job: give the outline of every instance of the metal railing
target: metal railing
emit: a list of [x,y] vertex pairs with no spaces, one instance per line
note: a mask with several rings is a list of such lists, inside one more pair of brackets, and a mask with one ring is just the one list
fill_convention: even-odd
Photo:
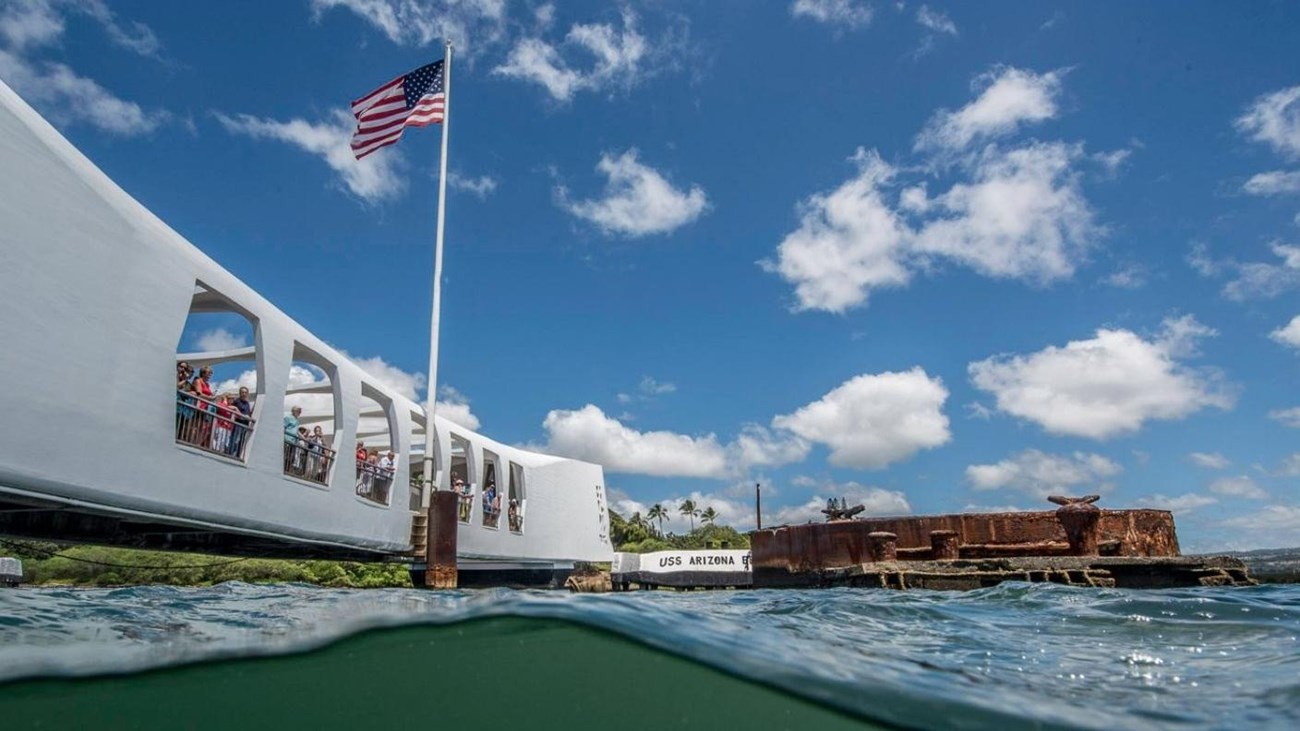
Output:
[[472,488],[467,487],[462,491],[456,491],[458,496],[458,516],[459,522],[468,524],[471,519],[473,496]]
[[304,439],[290,437],[286,433],[284,447],[284,474],[327,486],[331,467],[335,459],[336,451],[321,444],[313,444]]
[[176,442],[197,448],[213,454],[241,461],[245,458],[249,439],[255,426],[255,420],[245,416],[236,408],[230,405],[224,406],[195,394],[178,390],[176,404]]
[[358,460],[356,464],[357,470],[356,494],[369,500],[387,505],[394,474],[394,470],[390,468],[385,468],[364,461]]
[[499,520],[501,512],[499,495],[491,500],[485,492],[483,499],[483,525],[487,527],[495,528],[499,527]]

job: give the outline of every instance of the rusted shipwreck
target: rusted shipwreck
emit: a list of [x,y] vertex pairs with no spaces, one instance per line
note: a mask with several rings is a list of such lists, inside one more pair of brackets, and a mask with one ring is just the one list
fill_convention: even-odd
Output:
[[854,518],[855,509],[833,503],[827,508],[828,522],[760,529],[751,534],[752,584],[755,588],[842,586],[893,588],[974,589],[1009,581],[1048,582],[1078,586],[1152,588],[1255,584],[1242,560],[1227,556],[1182,556],[1172,514],[1168,511],[1148,509],[1103,510],[1095,505],[1098,495],[1079,498],[1051,497],[1058,510],[924,516]]

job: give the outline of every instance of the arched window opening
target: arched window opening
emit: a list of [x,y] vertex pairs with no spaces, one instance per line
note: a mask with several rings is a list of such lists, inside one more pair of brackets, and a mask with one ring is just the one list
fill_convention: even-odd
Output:
[[484,479],[482,496],[483,518],[482,525],[494,529],[499,527],[502,499],[496,484],[498,457],[494,453],[484,450]]
[[[414,511],[421,511],[423,503],[422,494],[423,487],[425,428],[426,422],[423,412],[410,411],[412,429],[410,443],[409,502],[409,510]],[[434,456],[434,471],[436,475],[441,466],[438,461],[438,450],[435,445]]]
[[256,318],[232,300],[213,290],[201,282],[197,282],[191,300],[189,312],[178,343],[176,358],[176,443],[240,462],[245,461],[257,419],[263,380],[260,341]]
[[300,344],[295,343],[284,404],[284,474],[327,486],[336,460],[335,428],[339,396],[336,385],[336,367],[320,355]]
[[507,512],[508,524],[511,531],[517,533],[523,533],[524,508],[526,504],[525,493],[524,471],[522,466],[510,461],[509,466],[510,471],[509,478]]
[[452,489],[458,494],[458,517],[460,522],[466,524],[470,523],[476,485],[473,480],[471,471],[474,466],[469,458],[471,448],[467,440],[455,434],[450,434],[451,447],[450,474]]
[[393,424],[392,401],[376,389],[363,383],[358,416],[356,456],[356,494],[377,504],[388,505],[398,457],[391,436],[397,432]]

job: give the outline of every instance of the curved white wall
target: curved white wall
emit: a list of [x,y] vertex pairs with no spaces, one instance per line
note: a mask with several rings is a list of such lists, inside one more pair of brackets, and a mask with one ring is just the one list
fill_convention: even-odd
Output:
[[[402,458],[388,507],[355,496],[350,445],[354,443],[363,382],[390,399],[395,410],[397,452],[411,454],[412,410],[422,414],[423,408],[385,387],[191,245],[112,182],[4,84],[0,83],[0,354],[0,383],[5,388],[0,413],[0,487],[302,540],[393,552],[409,548],[408,469]],[[254,317],[260,354],[258,416],[262,423],[252,436],[244,465],[175,444],[174,351],[187,318],[196,280],[231,300]],[[499,454],[498,487],[505,490],[511,460],[526,468],[527,508],[523,534],[510,532],[503,509],[500,529],[482,528],[478,503],[471,523],[460,530],[460,552],[467,557],[509,560],[610,561],[603,476],[600,466],[515,449],[437,418],[440,455],[449,455],[451,431],[469,440],[475,475],[482,475],[482,449]],[[280,423],[295,342],[315,352],[335,366],[336,444],[342,448],[328,488],[284,477]]]

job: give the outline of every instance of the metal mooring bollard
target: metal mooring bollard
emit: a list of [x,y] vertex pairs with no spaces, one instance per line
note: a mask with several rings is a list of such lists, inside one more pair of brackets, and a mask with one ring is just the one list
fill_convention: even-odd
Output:
[[868,533],[869,551],[872,562],[892,562],[897,560],[897,536],[893,533],[881,531]]
[[959,558],[959,543],[957,533],[951,530],[935,530],[930,532],[931,550],[931,559],[936,560],[953,560]]

